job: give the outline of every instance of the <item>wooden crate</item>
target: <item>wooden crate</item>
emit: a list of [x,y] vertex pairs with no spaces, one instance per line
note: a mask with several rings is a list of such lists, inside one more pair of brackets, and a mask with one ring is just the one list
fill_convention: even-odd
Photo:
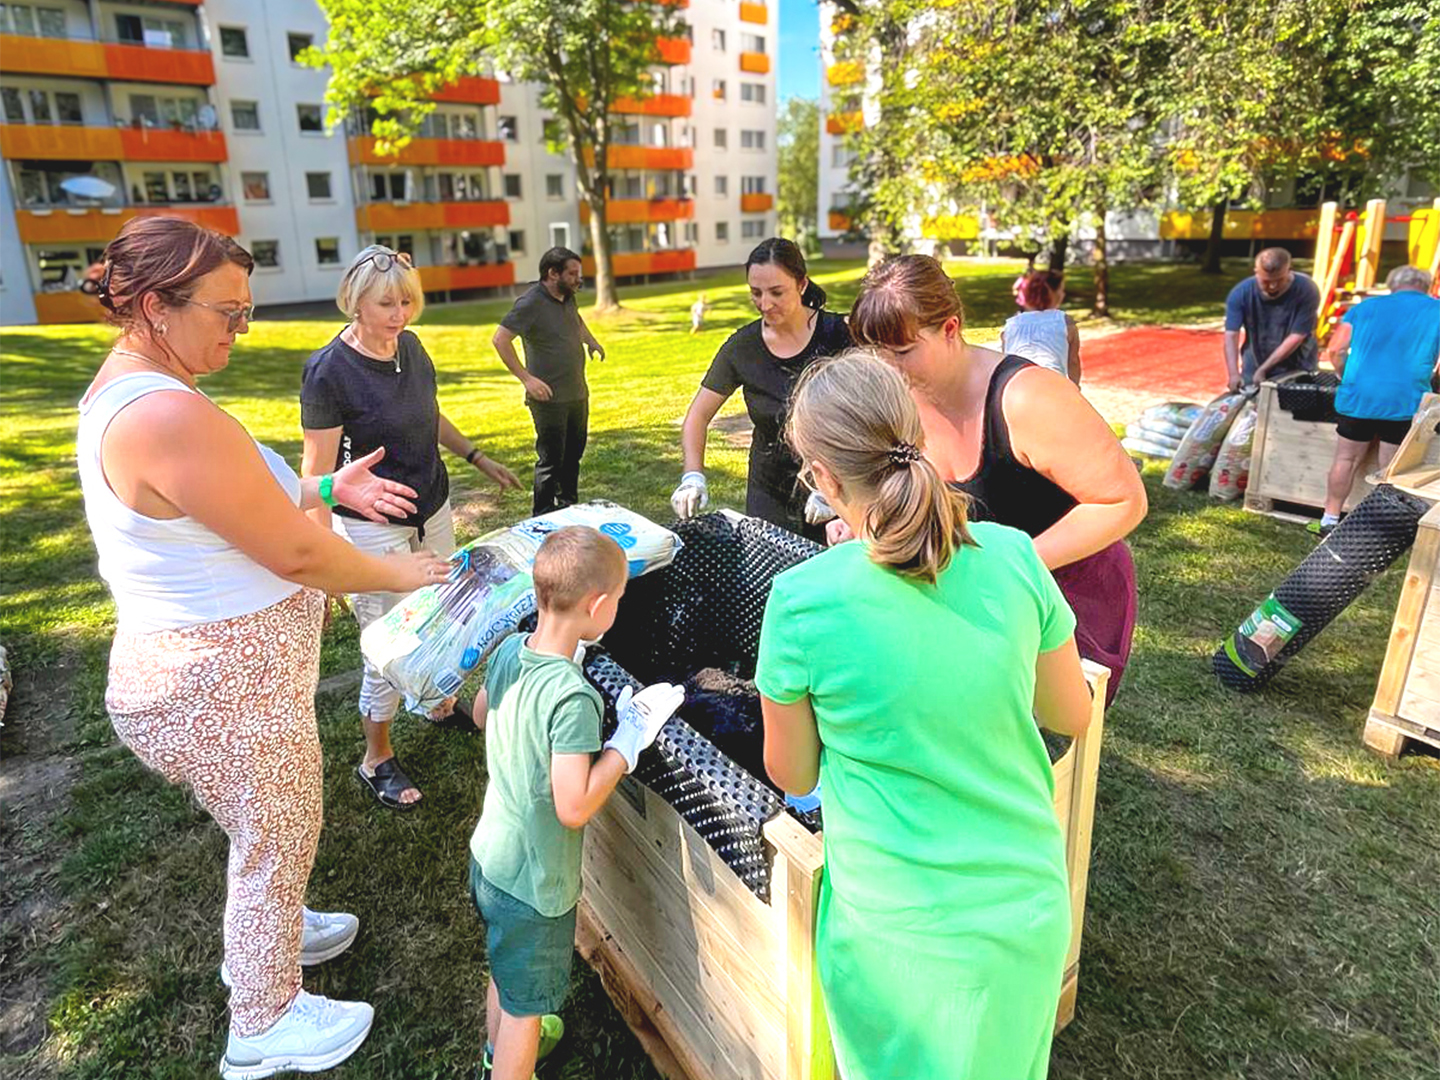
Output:
[[[1333,461],[1337,440],[1334,421],[1300,421],[1279,407],[1277,384],[1267,380],[1260,387],[1256,401],[1258,414],[1244,505],[1247,510],[1292,520],[1306,520],[1305,513],[1313,510],[1309,517],[1318,517],[1324,506],[1327,476]],[[1356,483],[1344,508],[1348,511],[1369,493],[1369,484]],[[1378,468],[1377,451],[1372,447],[1367,456],[1360,476],[1367,477]]]
[[[823,862],[822,840],[785,814],[765,824],[764,837],[773,859],[768,904],[756,897],[674,809],[645,787],[628,780],[585,830],[584,883],[576,947],[599,973],[606,989],[661,1071],[669,1080],[837,1080],[813,951],[815,911]],[[1065,832],[1073,924],[1056,1022],[1057,1032],[1074,1016],[1089,862],[1097,771],[1103,734],[1106,669],[1086,663],[1094,701],[1091,726],[1054,765],[1056,812]]]

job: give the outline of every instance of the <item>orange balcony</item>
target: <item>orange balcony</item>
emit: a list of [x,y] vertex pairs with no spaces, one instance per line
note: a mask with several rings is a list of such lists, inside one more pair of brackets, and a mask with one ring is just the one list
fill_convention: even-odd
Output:
[[[660,222],[692,219],[696,208],[692,199],[658,198],[656,199],[607,200],[606,207],[607,224],[622,224]],[[581,223],[588,223],[590,215],[589,204],[582,202],[580,206]]]
[[78,291],[37,293],[33,296],[38,323],[44,324],[102,322],[105,314],[97,298]]
[[108,78],[132,81],[210,86],[216,83],[213,59],[209,51],[155,48],[138,45],[106,44],[103,47]]
[[487,201],[395,204],[374,203],[358,207],[355,215],[359,229],[380,232],[404,230],[435,230],[449,228],[462,229],[507,226],[510,222],[510,205],[502,200]]
[[858,61],[842,61],[830,65],[827,71],[827,80],[831,86],[840,86],[851,85],[864,81],[864,66]]
[[[694,151],[689,148],[657,147],[630,145],[613,145],[609,148],[608,161],[609,169],[652,170],[687,170],[694,167]],[[591,147],[584,151],[587,164],[594,165],[594,153]]]
[[751,194],[742,194],[740,198],[740,208],[742,212],[751,213],[765,212],[771,209],[773,205],[773,196],[767,193],[753,193]]
[[98,42],[33,37],[21,35],[0,34],[0,54],[4,54],[5,70],[11,74],[32,74],[102,78],[107,76],[105,48]]
[[684,95],[658,94],[641,99],[626,97],[617,98],[611,107],[614,113],[675,117],[688,117],[692,115],[692,100]]
[[[122,156],[121,129],[115,128],[51,125],[25,125],[0,123],[0,154],[9,159],[56,160],[120,160]],[[10,60],[7,55],[7,71]]]
[[228,160],[227,144],[223,132],[191,132],[152,128],[124,128],[118,130],[121,146],[120,160],[143,162],[157,161],[170,162],[199,162],[216,163]]
[[740,52],[739,57],[739,67],[742,72],[764,74],[770,71],[771,65],[769,56],[765,53],[747,52]]
[[657,44],[662,62],[669,65],[681,65],[690,63],[692,48],[691,43],[683,38],[658,38]]
[[112,209],[55,209],[47,211],[17,210],[15,214],[18,238],[24,243],[106,243],[115,238],[123,224],[136,217],[174,217],[192,221],[230,236],[239,235],[240,229],[236,208],[227,206],[148,206]]
[[[617,277],[624,277],[665,273],[674,273],[694,270],[696,266],[696,252],[692,249],[673,249],[646,253],[625,253],[612,255],[612,272]],[[582,258],[583,273],[592,277],[595,272],[595,260],[589,256]]]
[[[1226,213],[1223,225],[1223,238],[1228,239],[1312,239],[1318,234],[1319,208],[1252,211],[1248,210],[1231,210]],[[1161,215],[1160,234],[1161,239],[1204,240],[1209,238],[1211,231],[1211,211],[1205,210],[1200,212],[1170,211]]]
[[855,133],[863,130],[864,124],[863,112],[855,111],[856,112],[836,113],[828,116],[826,122],[826,129],[829,134],[836,135],[843,135]]
[[376,150],[374,137],[353,137],[348,140],[349,160],[357,164],[394,165],[398,164],[419,165],[498,166],[505,164],[505,148],[503,143],[498,141],[415,138],[396,156],[382,156]]
[[739,6],[739,17],[742,22],[763,25],[768,24],[768,8],[766,4],[743,2]]
[[849,215],[842,211],[835,211],[833,210],[828,212],[828,226],[832,231],[841,232],[847,232],[851,230],[853,224]]
[[432,95],[432,99],[439,102],[487,105],[498,105],[501,99],[499,83],[497,79],[472,76],[463,76],[454,83],[448,85]]
[[517,276],[513,262],[476,266],[435,265],[419,267],[422,287],[426,292],[502,287],[513,285]]

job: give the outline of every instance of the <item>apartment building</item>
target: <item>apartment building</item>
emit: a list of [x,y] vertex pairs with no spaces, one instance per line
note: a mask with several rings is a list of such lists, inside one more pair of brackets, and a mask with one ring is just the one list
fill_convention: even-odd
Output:
[[[0,6],[0,221],[17,227],[0,229],[0,324],[81,321],[99,317],[98,306],[77,289],[83,274],[126,220],[144,214],[184,215],[235,237],[256,256],[253,293],[259,305],[328,300],[345,265],[360,247],[375,240],[412,253],[428,292],[444,297],[504,288],[533,278],[539,253],[559,243],[588,253],[588,220],[554,118],[540,105],[540,88],[497,77],[469,77],[437,94],[437,109],[398,158],[379,155],[363,112],[328,133],[325,126],[325,74],[297,62],[305,47],[325,41],[326,21],[314,0],[43,0]],[[650,95],[620,103],[608,216],[621,278],[673,274],[737,263],[774,228],[777,10],[768,4],[709,0],[691,7],[683,1],[686,36],[662,42]]]

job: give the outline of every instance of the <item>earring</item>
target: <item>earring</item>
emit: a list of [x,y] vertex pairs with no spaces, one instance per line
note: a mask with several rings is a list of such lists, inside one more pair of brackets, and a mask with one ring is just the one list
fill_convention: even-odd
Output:
[[163,323],[158,324],[156,328],[158,333],[162,336],[166,334],[168,329],[167,324],[162,322]]

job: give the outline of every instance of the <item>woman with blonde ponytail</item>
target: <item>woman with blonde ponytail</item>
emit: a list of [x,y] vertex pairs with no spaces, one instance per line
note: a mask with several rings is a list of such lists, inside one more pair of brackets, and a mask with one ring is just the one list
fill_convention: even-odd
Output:
[[925,455],[921,421],[902,376],[868,353],[852,350],[807,369],[797,385],[786,430],[804,482],[822,493],[860,542],[838,545],[777,577],[766,607],[756,680],[763,697],[766,769],[780,788],[798,795],[823,787],[826,861],[817,921],[817,955],[839,1070],[848,1080],[1044,1080],[1071,927],[1063,837],[1052,810],[1052,770],[1034,718],[1061,734],[1078,735],[1089,721],[1089,699],[1074,638],[1075,618],[1027,534],[1004,525],[967,522],[967,496],[951,489]]

